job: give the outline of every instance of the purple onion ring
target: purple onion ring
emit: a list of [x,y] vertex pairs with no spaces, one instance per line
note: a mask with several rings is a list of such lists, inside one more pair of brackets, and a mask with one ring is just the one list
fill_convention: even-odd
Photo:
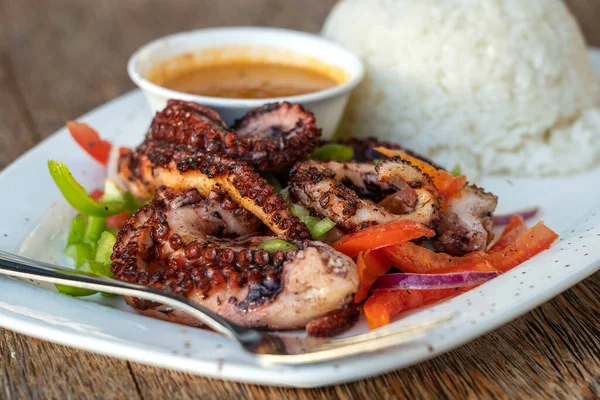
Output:
[[508,224],[512,216],[516,215],[520,215],[524,219],[526,220],[535,216],[539,211],[539,207],[533,207],[527,209],[510,213],[498,215],[493,215],[493,221],[495,225],[502,226]]
[[465,272],[442,274],[418,274],[402,273],[386,274],[382,276],[372,285],[371,290],[400,289],[411,289],[416,290],[453,288],[477,285],[485,282],[499,275],[499,272],[486,272],[475,271],[471,272]]

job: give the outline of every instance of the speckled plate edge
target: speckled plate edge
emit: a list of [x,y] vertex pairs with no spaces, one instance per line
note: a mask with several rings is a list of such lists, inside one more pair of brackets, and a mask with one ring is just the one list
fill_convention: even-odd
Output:
[[[144,363],[220,378],[269,385],[315,387],[361,379],[416,363],[459,346],[523,314],[600,269],[600,248],[595,245],[600,235],[600,215],[593,210],[600,202],[600,192],[588,193],[590,180],[600,179],[600,168],[583,174],[567,178],[509,180],[485,179],[480,183],[501,196],[500,212],[534,204],[542,205],[541,217],[562,236],[551,249],[508,273],[466,294],[409,316],[394,324],[402,324],[445,313],[459,311],[459,315],[449,324],[432,332],[427,341],[381,353],[309,366],[266,368],[257,364],[233,344],[209,332],[154,320],[134,314],[116,300],[77,300],[13,279],[0,278],[0,326],[54,342]],[[65,130],[60,130],[24,155],[0,174],[0,186],[6,188],[20,188],[11,195],[0,198],[0,207],[3,224],[0,228],[0,249],[16,252],[32,230],[40,225],[24,250],[26,254],[46,259],[56,258],[60,235],[59,222],[69,218],[60,202],[47,206],[61,197],[45,173],[46,158],[54,157],[66,161],[76,173],[85,173],[81,181],[90,188],[101,182],[103,171],[73,144]],[[108,138],[126,145],[136,144],[151,118],[141,94],[135,91],[110,102],[80,118],[96,127]],[[600,71],[600,51],[591,50],[592,60]],[[571,207],[566,211],[562,205],[568,200]],[[365,330],[362,322],[353,331]],[[571,210],[586,210],[577,215]],[[36,184],[21,186],[22,181]]]

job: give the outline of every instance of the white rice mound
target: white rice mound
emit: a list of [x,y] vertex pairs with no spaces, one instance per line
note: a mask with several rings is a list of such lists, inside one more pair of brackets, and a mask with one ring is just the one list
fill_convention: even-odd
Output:
[[600,83],[590,64],[584,40],[577,24],[560,0],[342,0],[334,8],[324,25],[323,34],[357,54],[364,60],[367,72],[366,78],[352,95],[340,131],[343,136],[354,137],[374,136],[391,141],[430,157],[449,168],[459,164],[465,173],[539,176],[571,173],[589,168],[600,160]]

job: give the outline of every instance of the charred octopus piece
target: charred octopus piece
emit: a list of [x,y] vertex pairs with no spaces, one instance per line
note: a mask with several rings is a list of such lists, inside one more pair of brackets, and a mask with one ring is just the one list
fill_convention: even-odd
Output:
[[448,204],[441,216],[438,227],[439,235],[435,240],[447,254],[460,255],[479,250],[485,250],[493,238],[493,225],[492,214],[496,207],[498,199],[495,195],[488,193],[474,185],[467,185],[461,190],[460,195],[449,200]]
[[[378,163],[377,168],[371,163],[339,163],[335,162],[321,163],[312,160],[296,163],[290,174],[290,187],[293,197],[319,217],[328,217],[346,232],[354,232],[373,225],[381,224],[401,219],[410,219],[432,227],[436,223],[439,209],[439,196],[429,177],[408,162],[396,157]],[[360,193],[374,193],[370,198],[375,198],[374,188],[380,188],[377,201],[386,197],[391,193],[407,187],[413,188],[417,196],[416,202],[412,211],[402,215],[395,214],[377,205],[372,201],[361,197]]]
[[[273,237],[251,237],[236,239],[213,236],[243,234],[252,230],[253,221],[240,226],[236,208],[224,208],[214,199],[205,200],[198,190],[192,189],[181,193],[163,187],[159,189],[153,202],[143,207],[132,216],[119,234],[112,257],[111,271],[119,279],[168,290],[198,303],[229,320],[248,327],[266,327],[270,329],[293,329],[305,327],[312,321],[311,329],[317,334],[326,334],[327,329],[337,332],[346,320],[348,325],[357,319],[354,311],[333,312],[351,303],[358,286],[358,277],[354,261],[321,242],[297,241],[298,250],[268,252],[257,248],[258,244]],[[143,314],[175,322],[198,326],[199,322],[191,317],[165,306],[132,298],[126,298],[129,304]]]
[[180,146],[165,142],[150,141],[143,144],[134,152],[128,154],[121,158],[119,169],[121,176],[133,194],[142,198],[149,198],[159,186],[165,186],[181,191],[194,188],[205,198],[212,191],[225,193],[241,206],[255,215],[276,234],[293,239],[307,239],[311,236],[305,225],[296,217],[292,215],[283,198],[248,164],[220,156],[198,152],[190,152]]
[[[243,154],[243,159],[263,170],[269,170],[292,166],[296,161],[304,159],[315,150],[321,136],[321,130],[317,128],[314,115],[300,105],[285,102],[267,104],[250,112],[236,122],[232,128],[237,136],[237,145],[240,149],[237,154]],[[252,152],[245,152],[247,142],[251,142]]]
[[316,127],[314,115],[298,104],[282,103],[272,103],[251,111],[235,123],[230,132],[224,122],[214,110],[195,103],[169,99],[166,109],[157,113],[150,127],[146,141],[165,141],[186,146],[191,150],[196,150],[228,157],[251,164],[260,170],[273,170],[290,166],[295,162],[304,158],[313,152],[320,138],[321,131]]
[[165,109],[156,113],[147,134],[146,140],[150,141],[155,140],[187,145],[191,148],[202,150],[209,152],[216,152],[220,151],[220,135],[227,135],[227,127],[225,123],[217,113],[208,107],[192,102],[186,102],[178,100],[169,100]]

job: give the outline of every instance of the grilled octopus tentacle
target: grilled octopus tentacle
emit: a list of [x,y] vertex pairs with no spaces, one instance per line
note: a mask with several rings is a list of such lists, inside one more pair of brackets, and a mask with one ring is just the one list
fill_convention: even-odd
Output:
[[[143,207],[132,216],[119,234],[112,257],[111,269],[117,278],[168,290],[201,304],[229,320],[245,326],[275,329],[292,329],[304,327],[316,319],[311,328],[318,334],[323,334],[323,328],[337,331],[345,319],[349,324],[356,318],[352,312],[332,313],[352,302],[353,294],[358,289],[358,277],[355,265],[350,258],[319,242],[297,241],[299,250],[269,252],[257,249],[257,245],[273,237],[252,237],[244,239],[226,239],[213,236],[246,232],[231,223],[232,219],[222,215],[235,216],[236,209],[223,210],[218,203],[204,199],[199,190],[193,189],[181,193],[161,187],[152,203]],[[127,297],[127,302],[143,314],[197,326],[199,321],[168,307]]]
[[[236,137],[230,137],[230,141],[240,149],[235,155],[263,170],[271,170],[291,166],[297,161],[305,158],[314,151],[321,137],[321,130],[317,128],[314,115],[299,104],[292,104],[286,102],[268,104],[251,111],[242,118],[236,121],[233,127]],[[245,151],[247,141],[252,142],[250,152]]]
[[195,188],[205,197],[212,191],[225,193],[244,208],[250,211],[265,223],[275,234],[294,239],[309,239],[309,232],[305,225],[296,217],[292,215],[283,198],[249,165],[220,156],[197,152],[189,152],[179,146],[166,142],[149,142],[142,145],[135,151],[121,158],[120,163],[120,173],[132,192],[139,197],[150,197],[157,188],[163,185],[178,190],[184,190]]
[[272,170],[289,166],[313,152],[320,138],[321,131],[316,127],[314,115],[298,104],[282,103],[268,104],[250,112],[235,123],[234,128],[230,132],[220,117],[211,109],[195,103],[169,99],[166,109],[157,113],[150,127],[146,141],[165,141],[186,146],[191,150],[197,150],[212,154],[225,155],[231,158],[251,164],[260,170]]
[[221,150],[220,136],[228,133],[226,124],[214,110],[196,103],[177,100],[169,100],[166,108],[156,114],[151,124],[147,135],[146,140],[150,141],[154,140],[163,141],[186,145],[193,149],[202,150],[209,152],[217,152]]
[[421,172],[421,170],[405,160],[398,157],[393,157],[386,160],[379,162],[375,168],[379,182],[385,182],[396,188],[401,188],[404,183],[414,190],[417,196],[417,201],[413,210],[409,213],[400,215],[400,219],[410,219],[425,225],[433,226],[437,223],[440,206],[440,200],[438,192],[429,176]]
[[[335,162],[322,163],[307,161],[297,163],[292,170],[290,176],[290,187],[293,197],[318,216],[331,218],[341,229],[347,232],[357,231],[373,225],[385,223],[401,219],[410,219],[431,226],[436,223],[439,209],[439,196],[429,177],[405,160],[396,157],[380,162],[376,168],[373,164],[363,163],[347,163],[343,164]],[[379,185],[380,191],[379,200],[394,191],[410,186],[418,194],[413,210],[406,214],[398,215],[378,206],[370,200],[362,198],[360,193],[369,193],[368,185]]]

